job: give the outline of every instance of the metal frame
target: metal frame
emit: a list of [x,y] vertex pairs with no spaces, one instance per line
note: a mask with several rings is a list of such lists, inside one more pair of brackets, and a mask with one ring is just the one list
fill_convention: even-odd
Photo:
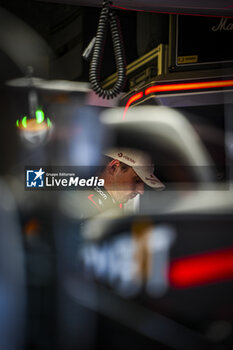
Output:
[[[131,63],[127,66],[126,73],[126,74],[129,80],[133,73],[134,75],[138,70],[138,74],[143,71],[150,66],[155,65],[156,65],[157,69],[157,75],[167,74],[167,45],[161,44],[158,45],[158,46],[141,57]],[[101,86],[105,89],[111,87],[116,81],[117,77],[117,73],[114,73],[103,81]]]

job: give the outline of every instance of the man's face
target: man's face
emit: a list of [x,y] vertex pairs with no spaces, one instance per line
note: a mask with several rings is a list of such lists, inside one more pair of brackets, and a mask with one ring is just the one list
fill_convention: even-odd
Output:
[[144,184],[143,182],[131,167],[129,167],[126,169],[122,169],[120,162],[116,163],[116,167],[114,172],[112,175],[112,180],[113,190],[109,191],[111,195],[117,202],[122,203],[126,203],[129,199],[133,199],[137,194],[141,194],[141,196],[144,192]]

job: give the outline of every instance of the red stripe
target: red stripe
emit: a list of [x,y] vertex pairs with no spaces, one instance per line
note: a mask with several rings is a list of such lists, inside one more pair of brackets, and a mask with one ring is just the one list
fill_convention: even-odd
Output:
[[169,273],[169,278],[171,286],[177,288],[186,288],[194,286],[203,285],[210,283],[233,279],[233,248],[225,249],[226,250],[217,251],[179,259],[172,261],[170,266]]
[[176,84],[156,85],[150,87],[145,90],[145,95],[148,95],[154,92],[165,92],[170,91],[191,90],[197,90],[206,89],[217,88],[233,86],[233,80],[222,80],[220,81],[205,81],[197,83],[192,83]]
[[138,93],[132,96],[131,96],[126,105],[125,108],[123,116],[123,120],[124,120],[126,113],[128,109],[131,104],[139,99],[143,96],[143,92],[142,91]]
[[100,207],[99,206],[92,198],[94,195],[95,194],[92,194],[88,196],[88,199],[96,206],[99,211],[101,211]]
[[[145,96],[146,96],[152,93],[164,92],[175,91],[199,90],[206,89],[216,88],[229,87],[233,87],[233,80],[223,80],[219,81],[209,81],[188,83],[170,84],[155,85],[147,88],[145,91]],[[143,91],[140,92],[130,97],[126,104],[123,115],[123,120],[124,120],[128,109],[132,103],[138,100],[143,97]]]
[[211,88],[232,87],[233,85],[233,80],[223,80],[221,81],[200,82],[191,83],[173,84],[158,85],[152,86],[150,87],[145,90],[145,95],[148,95],[152,93],[161,92],[176,91],[187,90],[206,89]]

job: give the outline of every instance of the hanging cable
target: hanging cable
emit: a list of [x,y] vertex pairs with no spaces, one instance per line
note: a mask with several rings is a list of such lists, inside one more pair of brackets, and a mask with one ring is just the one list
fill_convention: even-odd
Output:
[[[103,1],[103,7],[101,11],[98,25],[96,37],[92,39],[92,40],[88,47],[85,51],[87,56],[90,56],[93,50],[92,58],[90,63],[89,78],[90,82],[93,89],[100,97],[109,99],[117,96],[123,90],[126,80],[126,67],[123,44],[121,37],[120,24],[118,19],[114,11],[110,7],[110,1]],[[100,82],[100,74],[105,42],[108,26],[108,22],[110,26],[113,44],[114,53],[116,62],[117,74],[117,80],[113,87],[107,90],[103,89]]]

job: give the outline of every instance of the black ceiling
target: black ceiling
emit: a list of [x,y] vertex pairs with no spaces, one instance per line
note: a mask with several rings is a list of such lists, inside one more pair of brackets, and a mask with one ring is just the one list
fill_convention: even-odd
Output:
[[[112,7],[130,10],[143,11],[168,13],[185,14],[207,15],[212,16],[226,16],[233,17],[233,4],[231,0],[165,0],[124,0],[112,0]],[[100,7],[102,3],[102,0],[52,0],[54,2],[61,3],[72,4],[80,6],[87,6]],[[42,1],[51,2],[51,0],[44,0]]]

